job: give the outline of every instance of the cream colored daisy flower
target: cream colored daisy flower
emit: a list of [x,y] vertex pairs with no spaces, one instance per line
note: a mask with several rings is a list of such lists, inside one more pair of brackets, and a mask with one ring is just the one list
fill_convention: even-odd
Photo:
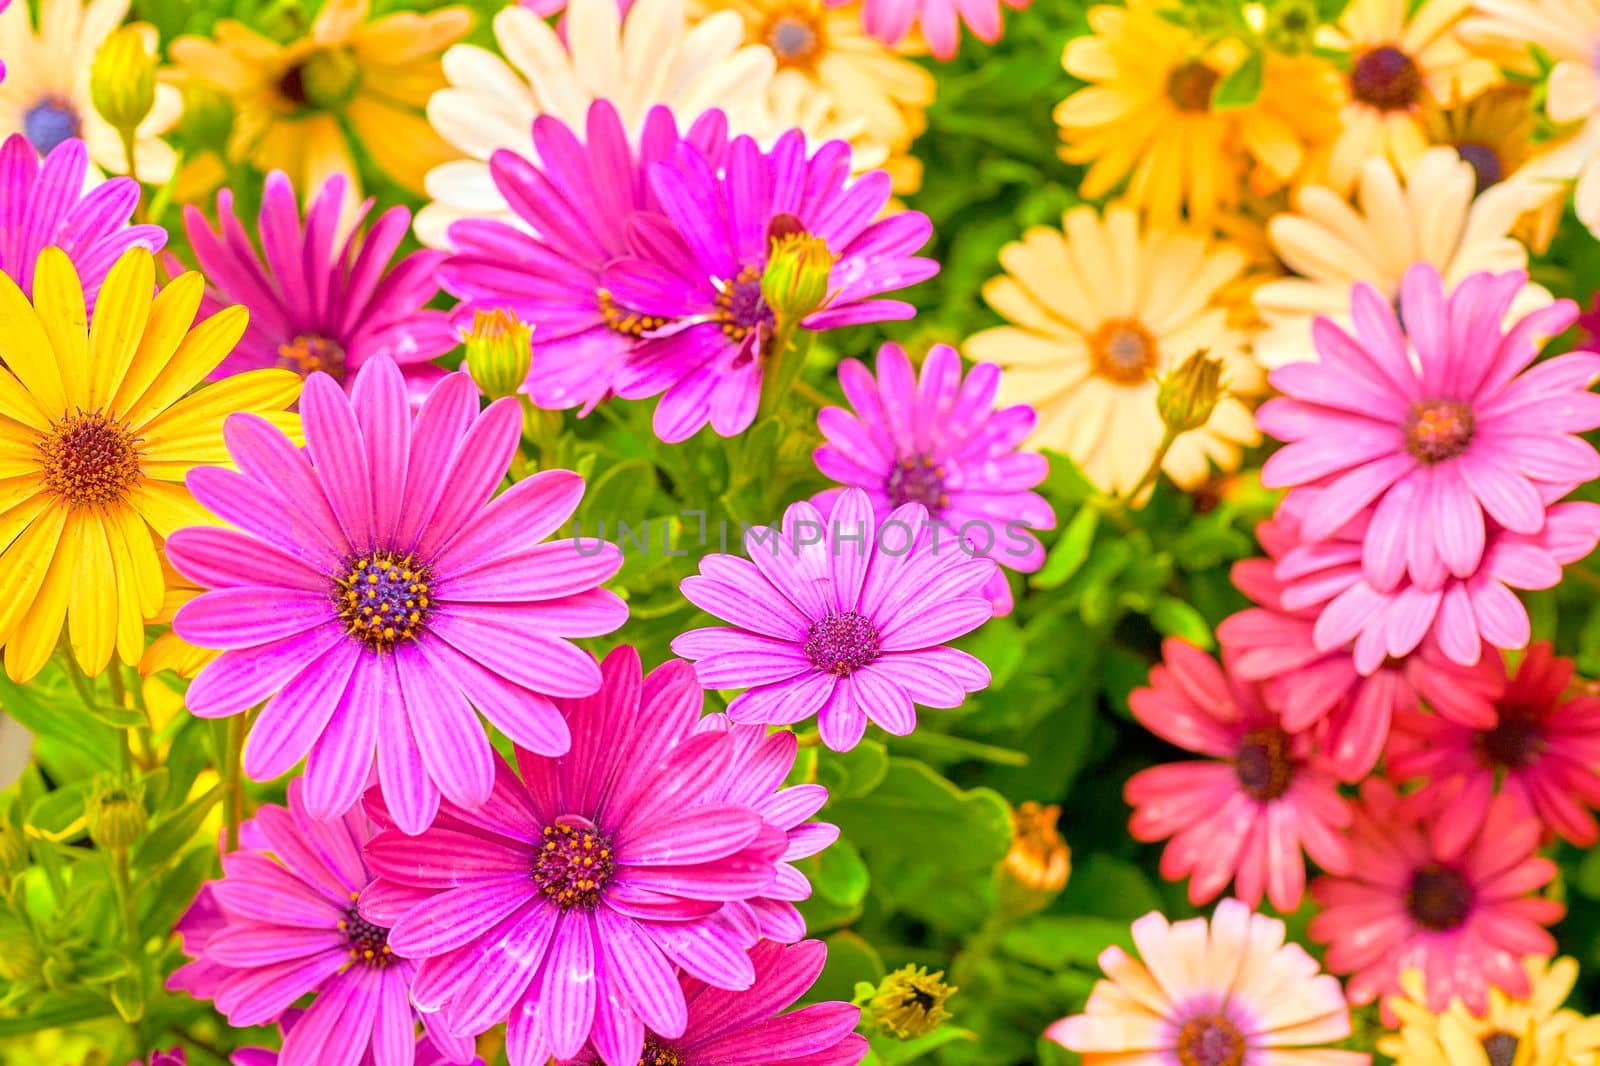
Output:
[[[1315,358],[1309,329],[1314,318],[1323,314],[1348,325],[1351,285],[1365,281],[1390,298],[1396,296],[1404,273],[1414,262],[1431,262],[1451,287],[1472,272],[1526,270],[1527,249],[1508,234],[1521,215],[1536,205],[1534,196],[1526,186],[1509,182],[1494,185],[1475,197],[1476,171],[1452,147],[1427,148],[1403,183],[1392,164],[1380,157],[1368,161],[1361,171],[1357,207],[1329,188],[1312,184],[1297,191],[1294,210],[1273,217],[1267,228],[1272,252],[1295,275],[1264,282],[1252,297],[1266,329],[1255,341],[1255,358],[1268,368]],[[1510,316],[1517,317],[1552,300],[1545,288],[1529,283],[1515,302]]]
[[1263,373],[1246,355],[1247,335],[1229,325],[1224,292],[1248,265],[1244,250],[1193,230],[1143,225],[1132,208],[1116,204],[1101,214],[1085,205],[1066,213],[1063,228],[1035,227],[1000,252],[1006,275],[989,280],[983,290],[986,301],[1013,324],[976,333],[964,346],[969,357],[1002,365],[999,403],[1030,403],[1039,414],[1030,445],[1066,454],[1101,488],[1116,495],[1134,490],[1153,458],[1165,431],[1156,404],[1156,380],[1202,348],[1223,361],[1225,394],[1206,426],[1178,437],[1161,469],[1181,487],[1194,488],[1207,478],[1212,463],[1226,472],[1238,468],[1243,447],[1260,440],[1250,410],[1243,401],[1264,389]]
[[[0,14],[0,57],[4,57],[8,74],[0,86],[0,139],[16,132],[25,135],[41,156],[71,137],[84,140],[93,164],[105,171],[125,175],[129,168],[120,136],[94,109],[90,93],[90,69],[97,49],[128,14],[130,0],[41,0],[37,25],[31,23],[28,2],[13,3]],[[175,151],[160,138],[176,124],[182,112],[181,94],[171,86],[158,84],[153,109],[138,128],[135,144],[135,161],[140,180],[159,185],[171,178],[176,160]],[[158,44],[154,27],[139,27],[153,53]]]

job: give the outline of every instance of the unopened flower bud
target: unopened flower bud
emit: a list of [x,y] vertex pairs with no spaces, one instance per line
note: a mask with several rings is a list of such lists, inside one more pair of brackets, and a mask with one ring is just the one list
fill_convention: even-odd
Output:
[[878,1027],[901,1039],[909,1039],[925,1035],[935,1030],[952,1016],[944,1006],[957,989],[945,983],[943,970],[930,973],[922,966],[908,965],[884,977],[866,1008],[866,1013]]
[[87,802],[85,814],[91,840],[101,848],[113,849],[130,847],[142,835],[148,822],[148,816],[144,804],[144,787],[142,782],[122,782],[103,778],[98,781]]
[[462,332],[466,350],[466,363],[470,376],[484,394],[491,400],[517,394],[527,377],[532,363],[531,329],[509,312],[498,309],[475,311],[472,329]]
[[764,301],[780,321],[796,322],[825,305],[829,298],[829,281],[836,258],[822,238],[809,234],[795,216],[785,213],[774,217],[768,228],[769,258],[761,279],[761,290]]
[[96,53],[90,69],[90,96],[96,109],[109,125],[125,136],[130,136],[149,114],[154,104],[157,63],[146,26],[128,25],[113,31],[103,42]]
[[1061,808],[1055,805],[1044,806],[1032,801],[1024,801],[1012,813],[1014,834],[1011,848],[999,867],[999,887],[1002,906],[1012,914],[1025,914],[1041,909],[1057,896],[1067,884],[1071,867],[1070,850],[1056,827]]
[[1210,356],[1207,350],[1202,349],[1195,352],[1179,366],[1161,379],[1158,386],[1156,401],[1160,417],[1172,433],[1181,434],[1204,426],[1210,419],[1222,395],[1221,379],[1222,361]]
[[330,48],[313,52],[303,60],[290,66],[279,81],[279,89],[290,101],[321,110],[329,110],[342,106],[353,97],[361,79],[361,68],[356,58],[348,49]]
[[1267,6],[1264,37],[1269,47],[1275,52],[1287,55],[1297,55],[1311,50],[1321,19],[1315,0],[1274,0]]

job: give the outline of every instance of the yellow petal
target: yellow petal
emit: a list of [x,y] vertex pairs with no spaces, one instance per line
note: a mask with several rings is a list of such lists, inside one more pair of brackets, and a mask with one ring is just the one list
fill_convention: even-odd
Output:
[[[63,507],[49,507],[43,509],[23,530],[0,557],[0,641],[7,640],[37,595],[61,540],[67,512]],[[12,678],[20,682],[28,679],[18,677],[13,673]]]
[[185,336],[170,360],[127,413],[128,420],[137,429],[160,414],[215,368],[233,349],[243,334],[248,322],[248,313],[244,307],[234,306],[222,310],[201,322]]
[[161,609],[165,594],[166,582],[159,553],[149,527],[133,508],[125,506],[116,508],[109,512],[108,531],[115,551],[119,541],[126,549],[126,555],[133,568],[129,572],[118,571],[124,598],[135,601],[142,622],[156,617]]
[[67,609],[72,573],[76,551],[69,537],[63,535],[49,563],[48,574],[33,599],[32,604],[5,648],[5,670],[14,681],[23,683],[35,676],[49,660],[57,645]]
[[317,42],[324,44],[341,44],[347,42],[366,18],[369,10],[369,0],[327,0],[313,24],[311,35]]
[[[43,410],[35,397],[11,374],[0,371],[0,418],[10,419],[37,432],[47,432],[51,417]],[[0,426],[0,432],[14,432],[16,427]]]
[[[24,530],[48,508],[54,506],[54,497],[44,493],[36,493],[0,512],[0,553],[10,546]],[[0,594],[6,587],[0,583]]]
[[[110,406],[114,412],[128,412],[157,379],[168,364],[193,323],[204,292],[204,277],[192,271],[181,275],[165,286],[154,299],[144,333],[132,362]],[[182,386],[185,391],[200,381],[198,377]]]
[[[34,309],[11,278],[0,271],[0,358],[13,372],[41,411],[51,417],[58,417],[68,411],[68,404],[54,349]],[[46,248],[41,257],[64,256],[57,248]],[[5,413],[26,421],[11,410],[18,405],[6,404]]]
[[123,254],[109,272],[98,297],[90,337],[91,383],[90,410],[101,410],[108,406],[116,395],[139,347],[150,312],[155,284],[153,257],[147,249],[134,248]]
[[216,526],[224,524],[198,503],[183,486],[145,480],[130,491],[127,502],[148,524],[158,537],[165,541],[176,529],[192,526]]
[[34,306],[54,350],[69,409],[90,409],[90,370],[88,340],[88,321],[81,281],[69,258],[58,249],[52,248],[39,257],[33,284]]
[[226,416],[235,412],[280,410],[294,401],[299,394],[303,379],[296,373],[286,369],[270,368],[241,373],[207,385],[173,405],[141,429],[143,455],[153,462],[182,461],[201,456],[225,457],[221,434],[222,423]]
[[87,675],[96,677],[108,664],[116,642],[119,589],[111,550],[103,520],[97,510],[77,509],[69,515],[67,539],[76,539],[78,545],[69,598],[68,623],[69,640],[75,659]]

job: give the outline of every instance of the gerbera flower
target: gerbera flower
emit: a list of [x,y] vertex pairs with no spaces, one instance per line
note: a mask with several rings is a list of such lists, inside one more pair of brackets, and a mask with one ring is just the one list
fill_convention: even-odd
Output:
[[[673,157],[680,139],[671,110],[653,107],[644,121],[638,150],[631,147],[621,117],[609,100],[592,103],[581,136],[549,114],[533,119],[532,153],[538,163],[508,150],[496,152],[488,171],[519,223],[470,219],[452,224],[449,238],[455,251],[444,263],[438,277],[448,292],[473,305],[507,310],[536,325],[537,356],[524,388],[539,407],[554,409],[581,405],[587,411],[610,393],[618,370],[645,333],[664,324],[622,304],[604,285],[605,266],[626,253],[628,223],[639,212],[661,209],[647,177],[650,165]],[[684,136],[716,158],[726,151],[726,121],[720,110],[703,114]],[[598,196],[605,206],[598,210],[586,208]]]
[[700,572],[680,585],[687,600],[733,625],[690,630],[672,641],[673,652],[695,662],[698,681],[708,689],[747,688],[727,708],[733,722],[787,725],[816,715],[823,743],[835,751],[849,751],[861,740],[869,719],[893,735],[908,735],[917,725],[914,704],[950,708],[989,684],[989,670],[974,656],[942,645],[980,626],[992,616],[992,603],[980,594],[995,569],[993,562],[956,543],[928,539],[922,532],[928,515],[921,503],[904,503],[880,525],[865,491],[853,488],[842,492],[827,517],[807,501],[787,508],[781,531],[758,526],[745,536],[747,558],[713,553],[700,560]]
[[160,607],[165,586],[155,540],[205,517],[181,483],[192,466],[222,459],[222,419],[232,411],[276,412],[293,402],[299,382],[283,371],[257,371],[189,393],[230,351],[245,327],[245,310],[231,307],[194,325],[204,283],[198,274],[184,274],[156,293],[153,256],[142,247],[127,250],[110,270],[100,292],[93,330],[87,329],[82,283],[65,251],[47,247],[37,261],[32,304],[9,277],[0,273],[0,358],[12,373],[0,373],[0,481],[8,488],[0,515],[0,636],[8,675],[19,683],[33,678],[54,651],[64,623],[76,662],[91,676],[106,668],[114,650],[125,663],[137,662],[144,648],[144,624]]
[[[1252,299],[1267,329],[1255,340],[1255,357],[1268,368],[1315,358],[1310,325],[1323,315],[1348,328],[1353,283],[1372,285],[1389,301],[1398,297],[1405,272],[1418,261],[1432,264],[1452,288],[1472,273],[1526,270],[1528,249],[1508,233],[1533,202],[1522,184],[1501,183],[1475,198],[1476,172],[1453,148],[1436,147],[1421,154],[1403,187],[1393,165],[1381,159],[1368,160],[1361,173],[1357,211],[1337,191],[1314,184],[1297,191],[1294,211],[1277,215],[1267,226],[1272,251],[1295,276],[1270,280],[1255,289]],[[1550,294],[1531,282],[1518,295],[1512,311],[1524,314],[1550,302]]]
[[166,232],[160,226],[128,224],[141,193],[137,184],[128,178],[110,179],[84,193],[88,159],[84,143],[68,139],[50,151],[42,161],[24,136],[12,134],[0,147],[0,271],[10,276],[25,296],[31,297],[34,271],[42,248],[54,245],[66,252],[79,276],[87,309],[92,311],[101,285],[111,266],[132,246],[159,252],[166,242]]
[[[574,0],[564,15],[564,35],[559,35],[536,12],[515,5],[503,7],[494,17],[494,33],[504,58],[476,45],[457,44],[444,55],[443,70],[448,83],[428,100],[428,117],[435,130],[465,158],[442,162],[426,174],[425,186],[433,201],[417,213],[417,237],[433,247],[447,248],[449,225],[461,219],[493,219],[515,225],[528,222],[507,203],[489,164],[501,148],[526,155],[535,118],[546,114],[573,130],[582,130],[594,100],[609,100],[629,137],[639,137],[649,111],[661,104],[687,126],[708,109],[721,109],[742,133],[761,123],[760,106],[776,65],[769,49],[743,45],[743,26],[733,13],[718,13],[692,25],[685,17],[682,0],[641,0],[620,15],[617,0]],[[541,156],[543,166],[559,166],[559,160]]]
[[1399,976],[1411,968],[1423,972],[1428,1006],[1437,1012],[1458,996],[1474,1013],[1486,1010],[1486,988],[1493,986],[1520,997],[1531,988],[1520,961],[1526,956],[1552,956],[1557,945],[1544,927],[1562,918],[1565,906],[1535,893],[1555,876],[1555,863],[1535,854],[1541,828],[1507,797],[1495,800],[1479,833],[1458,854],[1446,855],[1440,847],[1440,834],[1453,811],[1418,820],[1406,819],[1394,788],[1375,777],[1364,782],[1349,840],[1352,858],[1348,874],[1321,876],[1311,884],[1311,895],[1320,907],[1308,926],[1309,937],[1327,946],[1326,962],[1331,972],[1349,975],[1345,988],[1352,1005],[1363,1005],[1400,990]]
[[1324,1047],[1351,1034],[1349,1010],[1337,979],[1321,973],[1316,961],[1297,944],[1286,943],[1284,922],[1254,912],[1238,899],[1220,901],[1210,921],[1202,917],[1172,923],[1155,911],[1132,923],[1132,936],[1143,962],[1114,945],[1103,950],[1099,960],[1107,978],[1096,983],[1082,1014],[1058,1020],[1046,1030],[1046,1037],[1082,1055],[1083,1066],[1104,1066],[1132,1061],[1174,1063],[1190,1066],[1246,1062],[1268,1066],[1293,1066],[1314,1061],[1319,1066],[1368,1066],[1370,1055]]
[[1209,47],[1190,30],[1163,16],[1178,9],[1162,0],[1129,0],[1127,6],[1096,5],[1088,10],[1091,34],[1070,40],[1062,58],[1067,72],[1089,83],[1061,103],[1053,112],[1065,143],[1060,154],[1069,163],[1089,165],[1079,189],[1083,198],[1101,198],[1128,179],[1127,199],[1135,208],[1148,209],[1156,225],[1174,225],[1186,208],[1190,221],[1209,230],[1219,212],[1236,206],[1242,185],[1253,166],[1257,188],[1278,188],[1297,175],[1306,160],[1307,145],[1334,135],[1339,96],[1338,74],[1323,61],[1272,56],[1267,62],[1258,99],[1244,107],[1214,108],[1211,99],[1218,84],[1249,57],[1249,51],[1231,38]]
[[306,36],[284,46],[235,21],[226,18],[215,24],[214,39],[186,36],[173,41],[170,52],[182,75],[226,93],[236,110],[229,157],[261,171],[285,170],[303,195],[310,196],[335,174],[345,176],[346,211],[353,211],[360,196],[359,172],[351,148],[352,138],[380,171],[412,194],[423,195],[423,173],[454,155],[430,128],[421,113],[431,93],[444,85],[437,56],[469,30],[473,17],[465,7],[445,7],[427,13],[397,12],[368,22],[371,0],[326,0]]
[[651,321],[615,378],[615,393],[630,400],[660,395],[653,428],[664,442],[682,442],[708,423],[718,435],[731,436],[746,430],[756,415],[774,317],[760,293],[774,225],[823,240],[835,260],[829,278],[830,301],[799,323],[812,331],[913,317],[911,304],[875,297],[929,278],[939,270],[936,261],[914,255],[932,235],[928,217],[912,210],[879,219],[890,197],[890,178],[879,171],[849,181],[850,148],[843,142],[828,142],[808,155],[804,135],[792,130],[765,152],[749,136],[735,139],[721,168],[690,142],[679,143],[674,162],[653,165],[649,177],[668,225],[640,218],[630,235],[634,255],[609,265],[601,281],[618,306],[636,311]]
[[[423,1033],[416,1039],[412,1060],[413,1066],[459,1066],[461,1061],[445,1054],[427,1034]],[[234,1051],[228,1059],[232,1066],[278,1066],[284,1059],[283,1052],[264,1048],[246,1047]],[[392,1060],[379,1061],[370,1046],[357,1061],[357,1066],[387,1066]],[[291,1009],[279,1023],[280,1030],[286,1035],[304,1012]],[[466,1066],[484,1066],[482,1059],[475,1056],[466,1061]]]
[[[756,973],[755,983],[746,991],[726,991],[686,974],[680,975],[688,1012],[688,1023],[681,1037],[667,1040],[647,1032],[643,1055],[638,1061],[651,1064],[784,1062],[804,1066],[856,1066],[867,1052],[867,1038],[853,1032],[859,1020],[860,1008],[841,1002],[821,1002],[781,1014],[816,982],[826,960],[826,948],[820,941],[810,940],[788,946],[768,941],[757,945],[749,954]],[[612,1066],[612,1062],[591,1046],[576,1058],[562,1062],[559,1066]]]
[[[954,57],[959,47],[961,26],[963,22],[974,36],[988,44],[998,42],[1002,32],[1002,13],[999,0],[862,0],[861,9],[863,25],[867,33],[888,45],[899,45],[915,25],[920,27],[921,35],[937,59],[948,60]],[[1004,0],[1006,6],[1016,9],[1026,8],[1030,0]],[[851,0],[829,0],[830,6],[839,6]]]
[[[222,921],[201,944],[202,959],[225,974],[206,995],[235,1028],[271,1024],[303,996],[315,997],[285,1036],[282,1056],[286,1061],[355,1066],[367,1055],[409,1066],[419,1016],[409,1003],[416,968],[388,947],[389,931],[364,919],[357,908],[373,876],[362,854],[373,830],[359,807],[329,821],[313,818],[303,804],[304,781],[297,779],[288,784],[287,808],[266,804],[252,819],[264,846],[222,855],[223,878],[209,887]],[[471,1042],[444,1031],[437,1018],[423,1013],[420,1018],[435,1043],[447,1049],[452,1063],[472,1060]]]
[[603,681],[595,697],[560,702],[574,741],[564,759],[517,750],[520,779],[495,755],[494,800],[474,812],[447,803],[431,829],[416,839],[389,830],[375,837],[366,854],[379,875],[365,917],[391,926],[389,943],[397,953],[420,961],[414,1001],[460,1034],[476,1034],[507,1020],[507,1052],[512,1066],[543,1066],[550,1057],[573,1058],[591,1040],[608,1066],[631,1066],[641,1060],[647,1030],[669,1041],[685,1036],[689,1017],[676,969],[724,990],[747,990],[757,979],[748,951],[757,934],[727,916],[723,903],[763,894],[773,882],[786,837],[748,804],[712,799],[736,752],[731,738],[715,730],[693,736],[703,699],[687,664],[671,661],[644,677],[636,650],[622,645],[599,666]]
[[1421,810],[1451,810],[1448,829],[1462,842],[1473,837],[1486,818],[1496,791],[1512,796],[1527,815],[1539,820],[1548,831],[1580,847],[1592,847],[1600,838],[1600,830],[1590,809],[1600,805],[1600,776],[1593,767],[1600,765],[1600,697],[1569,693],[1575,669],[1571,660],[1554,657],[1550,644],[1540,641],[1528,650],[1515,675],[1509,678],[1503,656],[1489,655],[1476,669],[1482,684],[1494,692],[1498,721],[1476,728],[1414,711],[1399,716],[1386,770],[1395,782],[1422,780],[1423,786],[1412,798]]
[[265,261],[234,211],[232,190],[222,189],[217,200],[218,225],[214,231],[196,206],[185,207],[183,226],[210,287],[205,307],[234,301],[250,309],[250,325],[237,351],[216,370],[218,377],[257,367],[282,366],[304,375],[321,370],[349,388],[359,368],[374,357],[387,356],[400,365],[418,401],[444,372],[428,361],[457,347],[460,341],[445,312],[425,308],[438,292],[437,272],[445,256],[422,250],[389,264],[409,225],[410,213],[400,205],[386,210],[365,233],[360,226],[373,202],[364,204],[353,219],[339,220],[345,197],[345,179],[335,174],[310,197],[303,227],[292,184],[283,172],[274,172],[266,178],[256,232]]
[[612,632],[627,616],[623,601],[596,586],[616,573],[622,556],[612,545],[543,540],[569,519],[582,497],[583,479],[565,470],[548,470],[526,478],[491,503],[519,440],[522,419],[515,399],[499,400],[479,415],[476,390],[465,373],[451,374],[436,385],[413,418],[399,370],[388,357],[376,357],[358,375],[350,397],[325,373],[307,378],[300,406],[307,441],[303,451],[261,419],[230,419],[227,448],[240,471],[207,466],[192,473],[188,484],[202,505],[237,529],[191,528],[172,535],[166,553],[180,573],[209,590],[178,609],[173,628],[189,643],[224,651],[196,675],[187,692],[188,709],[203,718],[237,714],[265,701],[244,749],[244,770],[258,781],[278,777],[308,755],[305,804],[315,818],[337,817],[366,784],[376,746],[380,787],[398,825],[415,834],[428,826],[443,793],[460,806],[475,807],[487,800],[495,783],[491,750],[473,708],[519,745],[558,754],[568,747],[568,729],[549,696],[587,696],[601,681],[592,659],[569,640]]
[[1522,960],[1530,991],[1515,998],[1496,987],[1489,988],[1487,1012],[1472,1013],[1457,999],[1442,1011],[1429,1008],[1424,973],[1416,969],[1404,971],[1399,981],[1403,993],[1384,1000],[1385,1012],[1398,1018],[1398,1032],[1380,1037],[1377,1049],[1395,1060],[1395,1066],[1563,1066],[1588,1061],[1600,1048],[1600,1021],[1561,1007],[1577,980],[1579,969],[1576,960],[1530,957]]
[[1151,462],[1165,429],[1155,402],[1156,380],[1203,348],[1224,362],[1224,394],[1206,427],[1180,436],[1167,453],[1162,469],[1180,486],[1190,490],[1206,480],[1212,462],[1226,472],[1238,468],[1243,448],[1260,440],[1250,411],[1240,399],[1258,394],[1264,385],[1260,371],[1246,355],[1246,337],[1231,326],[1221,294],[1247,267],[1246,255],[1236,247],[1192,231],[1141,226],[1138,216],[1126,206],[1109,207],[1102,218],[1089,206],[1068,210],[1061,230],[1035,226],[999,253],[1007,275],[986,282],[983,297],[1013,325],[981,331],[966,342],[965,355],[1003,367],[998,396],[1001,403],[1028,402],[1038,410],[1039,423],[1028,443],[1067,454],[1102,490],[1118,494],[1132,491]]
[[1327,870],[1345,871],[1350,854],[1340,832],[1350,824],[1350,813],[1325,765],[1314,754],[1310,736],[1289,734],[1255,688],[1232,679],[1206,654],[1185,641],[1170,639],[1163,643],[1163,663],[1152,668],[1149,686],[1130,695],[1129,707],[1141,724],[1169,742],[1211,760],[1163,764],[1134,774],[1124,789],[1125,800],[1135,808],[1129,827],[1134,838],[1148,844],[1170,838],[1161,860],[1161,875],[1172,882],[1190,877],[1189,898],[1196,906],[1216,898],[1232,880],[1239,898],[1256,907],[1265,895],[1279,911],[1290,913],[1298,907],[1306,884],[1302,851]]
[[[97,50],[129,13],[129,0],[41,0],[37,24],[30,23],[30,3],[22,2],[0,10],[0,53],[8,62],[9,74],[0,84],[0,134],[22,133],[41,157],[71,138],[83,140],[94,166],[113,173],[128,174],[128,162],[121,135],[101,117],[91,100],[89,71]],[[136,131],[134,160],[139,180],[156,185],[164,184],[172,174],[177,154],[161,137],[174,127],[182,111],[181,95],[175,87],[157,84],[153,107]],[[149,52],[157,51],[156,33],[152,27],[142,26]]]
[[[826,441],[813,454],[819,470],[835,481],[866,490],[880,523],[897,507],[917,501],[955,536],[1007,568],[1030,574],[1044,564],[1045,550],[1031,529],[1054,529],[1055,516],[1047,501],[1031,490],[1049,474],[1044,456],[1016,450],[1035,428],[1035,411],[1024,404],[996,410],[994,405],[1001,369],[993,363],[979,364],[963,381],[960,357],[949,345],[935,345],[928,353],[917,379],[902,347],[888,342],[878,352],[876,381],[863,363],[849,358],[839,368],[840,382],[854,412],[836,407],[822,408],[817,419]],[[1002,615],[1013,606],[1009,583],[998,571],[986,591]],[[829,508],[843,489],[828,489],[812,500],[820,508]]]

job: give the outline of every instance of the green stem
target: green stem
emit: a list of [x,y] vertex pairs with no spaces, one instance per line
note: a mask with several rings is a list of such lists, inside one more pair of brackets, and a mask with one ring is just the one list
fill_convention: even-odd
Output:
[[130,127],[118,130],[126,158],[128,175],[136,184],[139,190],[139,199],[135,206],[135,222],[144,223],[148,221],[143,185],[139,182],[136,159],[136,131]]
[[769,358],[757,419],[759,421],[779,410],[796,381],[809,353],[815,335],[812,331],[799,329],[798,322],[780,323],[772,339],[768,350],[773,353]]
[[214,1044],[200,1038],[189,1028],[176,1024],[172,1024],[169,1030],[183,1041],[198,1049],[225,1066],[231,1061],[227,1052],[219,1048]]
[[1168,427],[1164,432],[1162,439],[1147,469],[1132,489],[1120,498],[1124,501],[1130,503],[1137,500],[1147,488],[1154,484],[1160,473],[1166,455],[1179,435]]
[[[142,940],[140,936],[135,901],[131,883],[129,852],[127,846],[112,849],[113,863],[113,884],[123,926],[125,947],[130,965],[134,968],[134,976],[138,989],[138,1002],[144,1003],[148,968]],[[142,1027],[138,1021],[129,1021],[128,1025],[134,1037],[137,1051],[143,1047]]]
[[239,843],[239,831],[243,818],[242,750],[246,731],[246,712],[234,716],[228,723],[227,747],[224,770],[226,789],[224,797],[226,828],[225,851],[230,852],[237,850]]
[[137,727],[140,743],[140,755],[137,760],[141,769],[150,769],[155,762],[154,732],[143,690],[143,680],[135,674],[134,681],[128,690],[132,697],[133,706],[142,719],[142,724]]
[[83,705],[87,708],[95,705],[97,701],[92,686],[92,682],[79,666],[64,634],[61,649],[65,671],[69,680]]

